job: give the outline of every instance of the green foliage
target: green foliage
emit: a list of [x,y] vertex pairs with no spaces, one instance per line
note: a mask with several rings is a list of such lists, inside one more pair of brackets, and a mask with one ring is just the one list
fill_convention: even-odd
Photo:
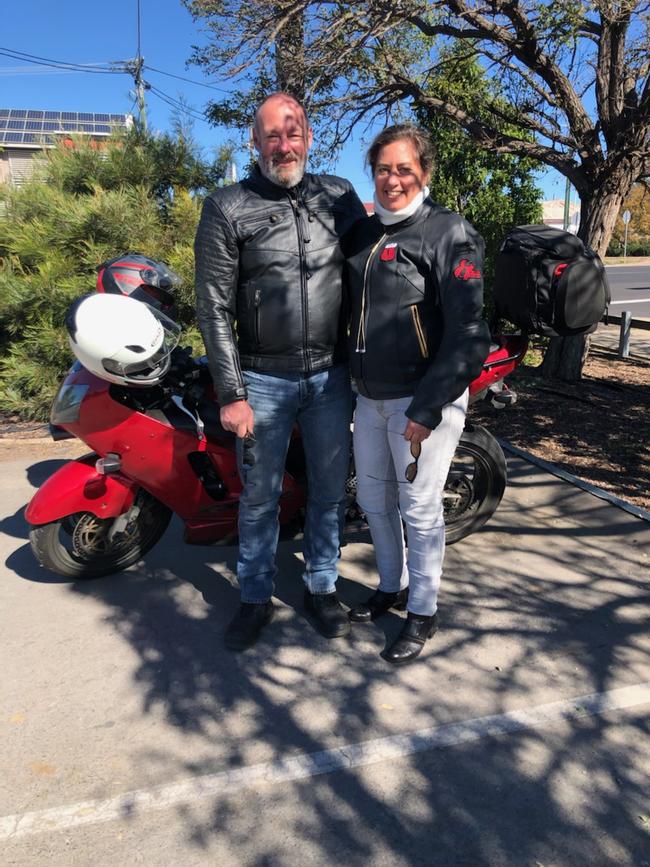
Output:
[[[481,233],[486,243],[486,286],[493,276],[495,257],[508,230],[515,225],[542,222],[541,191],[536,187],[534,174],[538,164],[530,160],[506,153],[497,153],[479,147],[469,134],[439,113],[422,108],[416,112],[417,120],[430,131],[436,147],[437,159],[430,183],[431,195],[436,201],[462,214]],[[489,102],[493,105],[500,99],[495,79],[488,79],[475,57],[467,55],[465,49],[453,48],[446,53],[443,70],[430,79],[428,92],[441,99],[453,102],[480,119],[485,104]],[[525,136],[524,131],[515,129],[505,119],[502,123],[502,131]],[[504,99],[504,116],[507,110]]]
[[[628,240],[627,248],[626,252],[627,256],[636,257],[645,257],[650,256],[650,238],[641,239]],[[617,238],[613,238],[610,243],[607,250],[607,256],[618,257],[623,256],[625,249],[624,241]]]
[[221,179],[228,161],[226,151],[212,164],[202,160],[190,140],[168,136],[146,137],[137,133],[113,141],[100,151],[86,140],[76,141],[73,147],[60,147],[49,153],[37,178],[18,189],[0,186],[0,309],[0,410],[31,419],[47,419],[53,397],[72,360],[64,326],[65,314],[72,300],[95,289],[97,264],[122,252],[136,250],[155,259],[164,259],[183,279],[177,306],[178,319],[186,328],[184,342],[200,351],[200,338],[194,324],[193,281],[193,241],[202,201],[198,194]]

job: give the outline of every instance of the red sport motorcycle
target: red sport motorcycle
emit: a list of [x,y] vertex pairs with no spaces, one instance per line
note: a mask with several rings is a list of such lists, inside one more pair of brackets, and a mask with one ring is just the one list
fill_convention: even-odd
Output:
[[[236,461],[235,436],[222,428],[206,358],[194,358],[188,349],[175,348],[169,355],[169,364],[153,385],[138,383],[137,364],[121,364],[120,372],[134,371],[131,379],[104,373],[101,377],[76,361],[61,386],[50,413],[53,439],[77,437],[89,446],[89,454],[65,464],[42,485],[26,508],[32,550],[42,566],[71,579],[87,579],[122,571],[136,562],[161,539],[174,512],[184,523],[187,544],[228,544],[236,541],[238,505],[241,487]],[[506,461],[499,444],[486,429],[468,422],[454,457],[443,494],[447,544],[458,542],[482,526],[498,507],[506,486]],[[503,380],[523,358],[528,344],[524,336],[504,335],[495,340],[480,375],[470,384],[471,401],[493,393],[493,399],[505,405],[515,397],[503,387]],[[151,267],[141,283],[127,272],[145,271],[135,253],[101,266],[98,289],[143,298],[169,301],[171,285]],[[306,501],[305,461],[299,429],[295,429],[289,446],[280,502],[280,523],[287,525],[299,523]],[[362,516],[355,502],[354,462],[351,458],[347,490],[347,520],[358,522]],[[109,285],[117,275],[116,290]]]

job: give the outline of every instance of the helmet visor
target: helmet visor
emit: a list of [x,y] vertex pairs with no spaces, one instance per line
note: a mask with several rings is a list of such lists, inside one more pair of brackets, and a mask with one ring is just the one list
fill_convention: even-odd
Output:
[[182,282],[180,277],[163,262],[157,262],[156,268],[150,267],[145,267],[139,270],[140,276],[145,284],[168,291],[180,286]]
[[[140,361],[138,360],[126,363],[109,358],[102,359],[102,364],[108,372],[133,380],[141,380],[145,382],[153,377],[163,376],[169,366],[169,356],[178,343],[181,332],[181,326],[163,313],[150,305],[146,305],[160,324],[162,329],[161,341],[155,352]],[[139,351],[140,348],[133,347],[133,351]]]

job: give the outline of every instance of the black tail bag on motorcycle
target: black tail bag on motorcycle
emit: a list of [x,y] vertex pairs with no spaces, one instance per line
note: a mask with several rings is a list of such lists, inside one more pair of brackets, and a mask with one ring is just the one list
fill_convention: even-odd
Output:
[[610,291],[604,267],[598,255],[584,245],[580,239],[569,233],[543,224],[514,227],[507,236],[496,259],[494,290],[495,313],[500,318],[507,319],[525,332],[550,336],[569,336],[592,332],[603,316],[611,299]]

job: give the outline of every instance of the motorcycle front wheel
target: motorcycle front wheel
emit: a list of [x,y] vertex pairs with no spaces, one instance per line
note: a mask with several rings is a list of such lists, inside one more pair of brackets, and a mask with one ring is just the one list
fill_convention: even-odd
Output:
[[124,528],[111,537],[110,532],[115,519],[101,519],[89,512],[76,513],[45,525],[31,526],[29,535],[32,551],[42,566],[65,577],[73,579],[91,579],[122,571],[135,563],[156,544],[166,530],[172,515],[171,510],[147,492],[140,489],[135,499],[134,516]]
[[453,544],[474,532],[486,523],[499,506],[505,490],[507,478],[506,459],[500,446],[493,436],[482,426],[468,424],[462,434],[450,468],[443,495],[446,543]]

